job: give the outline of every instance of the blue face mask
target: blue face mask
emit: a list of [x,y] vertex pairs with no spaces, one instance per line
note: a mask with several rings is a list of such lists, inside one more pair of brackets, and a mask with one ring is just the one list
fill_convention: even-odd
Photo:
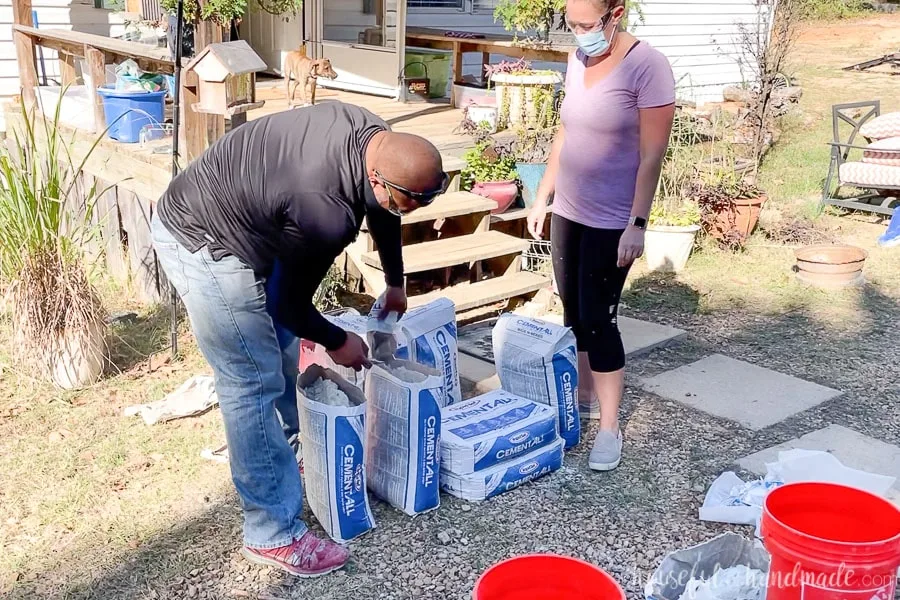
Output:
[[607,39],[603,30],[599,30],[582,34],[576,34],[575,38],[578,45],[584,54],[591,57],[596,57],[601,56],[608,52],[610,48],[610,43]]

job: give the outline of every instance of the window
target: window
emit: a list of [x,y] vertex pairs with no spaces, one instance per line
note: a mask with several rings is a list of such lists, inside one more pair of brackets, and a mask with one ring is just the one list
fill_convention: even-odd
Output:
[[464,8],[464,4],[466,0],[408,0],[408,8],[434,8],[455,9],[460,10]]
[[124,11],[125,7],[125,0],[94,0],[94,7],[99,9],[103,9],[113,11]]

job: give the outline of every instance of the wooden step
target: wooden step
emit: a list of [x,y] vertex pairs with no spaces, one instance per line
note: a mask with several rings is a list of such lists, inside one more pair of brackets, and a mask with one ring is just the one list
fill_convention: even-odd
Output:
[[449,298],[455,303],[457,312],[461,312],[513,298],[530,294],[550,285],[550,281],[547,277],[531,272],[522,271],[472,283],[464,283],[409,298],[410,307],[419,306],[443,297]]
[[[513,208],[500,214],[491,215],[491,223],[507,222],[524,219],[528,216],[531,208]],[[552,204],[548,208],[548,216],[552,214]]]
[[430,205],[418,209],[402,218],[402,223],[406,225],[462,216],[477,213],[487,213],[497,208],[497,202],[468,192],[450,192],[439,197]]
[[458,174],[465,168],[466,164],[462,158],[441,153],[442,163],[444,171],[450,175]]
[[[403,257],[405,272],[409,274],[474,262],[523,252],[530,246],[528,241],[510,236],[494,231],[490,231],[410,245],[403,248]],[[362,254],[363,263],[379,269],[383,268],[377,250]]]

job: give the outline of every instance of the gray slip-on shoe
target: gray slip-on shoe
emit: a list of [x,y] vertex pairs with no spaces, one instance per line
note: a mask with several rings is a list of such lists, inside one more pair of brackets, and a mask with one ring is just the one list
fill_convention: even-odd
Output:
[[601,471],[607,471],[615,469],[619,464],[621,460],[622,448],[622,436],[620,431],[613,432],[600,430],[597,434],[589,458],[589,465],[592,470]]

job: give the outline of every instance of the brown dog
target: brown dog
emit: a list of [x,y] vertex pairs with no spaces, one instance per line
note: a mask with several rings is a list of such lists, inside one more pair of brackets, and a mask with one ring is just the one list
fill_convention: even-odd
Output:
[[284,76],[289,107],[295,107],[294,99],[298,86],[301,91],[301,106],[314,105],[316,92],[317,80],[320,76],[335,80],[338,74],[333,70],[330,60],[326,58],[316,59],[309,58],[306,53],[306,47],[304,43],[299,49],[288,53],[284,63]]

